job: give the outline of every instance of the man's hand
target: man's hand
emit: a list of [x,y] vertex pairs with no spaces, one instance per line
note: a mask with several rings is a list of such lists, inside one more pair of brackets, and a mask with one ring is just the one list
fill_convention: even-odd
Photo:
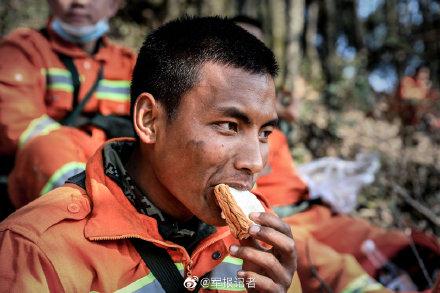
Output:
[[[269,213],[252,213],[249,218],[257,224],[250,227],[249,233],[253,236],[240,242],[240,246],[234,245],[230,246],[230,254],[243,260],[243,270],[238,272],[237,276],[244,279],[245,285],[249,292],[286,292],[290,286],[296,269],[297,258],[295,246],[290,227],[277,216]],[[272,246],[272,248],[268,249],[259,244],[257,240],[264,242]]]

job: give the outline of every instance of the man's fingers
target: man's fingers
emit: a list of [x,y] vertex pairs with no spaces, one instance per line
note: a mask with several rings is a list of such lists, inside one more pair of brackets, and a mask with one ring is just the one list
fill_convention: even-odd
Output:
[[245,239],[239,240],[241,246],[246,246],[253,247],[259,250],[266,251],[269,249],[269,248],[262,246],[257,240],[252,237],[250,237]]
[[267,213],[261,213],[257,216],[253,215],[252,219],[256,222],[262,225],[252,225],[249,231],[253,238],[262,241],[268,244],[273,246],[273,249],[276,256],[281,258],[280,261],[294,261],[296,264],[296,254],[295,243],[293,239],[291,230],[290,226],[283,222],[281,219],[274,215]]
[[273,246],[274,252],[284,260],[292,260],[296,254],[295,244],[294,239],[290,237],[277,231],[272,228],[263,226],[255,225],[250,229],[250,233],[253,238],[264,242]]
[[237,275],[240,278],[244,279],[244,284],[248,292],[285,292],[284,288],[282,288],[279,284],[275,282],[270,278],[256,273],[251,271],[239,271]]
[[291,227],[277,216],[273,214],[264,212],[266,213],[251,213],[250,215],[250,219],[256,223],[261,225],[263,226],[270,227],[274,229],[291,238],[292,238],[292,236]]
[[[251,270],[257,273],[263,273],[279,284],[286,286],[290,285],[291,279],[291,272],[285,269],[272,253],[264,251],[261,251],[253,247],[232,245],[230,249],[230,253],[235,257],[239,258],[243,260],[243,270]],[[254,269],[259,268],[256,270]]]
[[[275,292],[282,291],[289,287],[291,283],[293,274],[296,269],[296,254],[295,245],[290,227],[278,217],[269,213],[251,213],[250,217],[256,224],[249,228],[250,239],[239,241],[242,246],[232,245],[229,252],[234,256],[243,259],[243,269],[247,277],[254,277],[256,282],[255,288],[257,291],[270,292]],[[271,245],[273,249],[265,249],[260,243]],[[259,284],[257,282],[263,282]]]

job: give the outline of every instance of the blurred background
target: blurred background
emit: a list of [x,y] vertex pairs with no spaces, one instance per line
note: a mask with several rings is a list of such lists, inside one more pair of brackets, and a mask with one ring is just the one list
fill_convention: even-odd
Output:
[[[440,71],[440,2],[436,0],[201,0],[126,0],[118,14],[112,21],[111,39],[137,50],[147,33],[168,20],[184,15],[222,15],[226,16],[247,15],[260,21],[265,34],[264,41],[274,51],[280,65],[280,73],[277,79],[280,105],[294,105],[294,109],[281,125],[288,137],[294,161],[299,165],[327,156],[333,156],[353,161],[359,153],[371,154],[379,159],[381,166],[373,183],[360,192],[357,209],[352,212],[382,227],[417,228],[440,235],[440,109],[438,92]],[[47,22],[48,12],[46,0],[0,0],[0,33],[1,37],[20,25],[39,29]],[[413,76],[420,64],[430,69],[430,75],[426,82],[430,95],[421,99],[408,99],[414,113],[411,121],[402,116],[399,95],[399,85],[405,76]]]

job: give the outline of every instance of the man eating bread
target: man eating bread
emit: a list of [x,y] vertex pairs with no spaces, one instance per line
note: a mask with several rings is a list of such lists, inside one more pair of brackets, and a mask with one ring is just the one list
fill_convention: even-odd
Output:
[[[69,179],[65,185],[50,192],[14,213],[0,225],[0,291],[34,292],[113,292],[118,290],[134,292],[229,291],[284,292],[291,286],[296,267],[296,253],[290,227],[279,218],[267,210],[267,206],[260,197],[255,198],[264,209],[253,212],[243,207],[255,199],[247,193],[253,186],[258,174],[266,164],[268,149],[267,141],[277,122],[274,78],[278,69],[273,53],[260,41],[230,21],[219,17],[183,18],[164,25],[149,35],[140,50],[131,81],[131,112],[136,138],[114,139],[104,144],[88,162],[85,171]],[[225,217],[243,213],[246,225],[242,234],[230,233],[232,220]],[[214,190],[218,185],[239,195],[240,199],[233,194],[222,205],[218,202]]]

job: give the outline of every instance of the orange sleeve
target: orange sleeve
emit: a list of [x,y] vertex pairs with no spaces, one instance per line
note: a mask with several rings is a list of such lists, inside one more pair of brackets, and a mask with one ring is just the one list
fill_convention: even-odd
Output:
[[40,249],[31,241],[9,230],[0,233],[0,292],[65,292],[52,264]]
[[290,205],[308,197],[308,190],[306,185],[298,175],[296,171],[292,157],[288,145],[286,136],[279,130],[277,128],[269,137],[269,148],[268,163],[270,171],[266,174],[259,177],[256,183],[256,191],[262,194],[268,201],[271,206],[275,206]]
[[352,255],[338,253],[330,247],[323,244],[311,237],[300,227],[294,227],[293,232],[298,255],[298,272],[304,292],[318,292],[327,287],[331,288],[335,292],[369,292],[373,293],[386,292],[392,293],[367,274]]
[[[21,43],[27,40],[9,40],[7,39],[0,44],[0,155],[10,155],[14,154],[17,148],[20,136],[27,128],[32,120],[41,117],[47,112],[44,102],[45,88],[45,79],[39,67],[33,64],[33,57],[29,52],[29,48],[23,48]],[[23,44],[24,47],[32,46],[32,44]]]

